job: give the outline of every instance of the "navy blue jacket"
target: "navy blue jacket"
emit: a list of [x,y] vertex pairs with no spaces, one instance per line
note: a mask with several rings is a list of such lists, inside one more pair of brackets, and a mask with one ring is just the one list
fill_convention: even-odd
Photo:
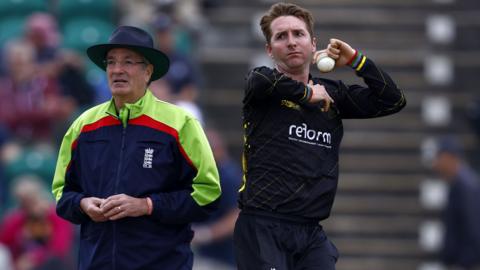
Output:
[[[193,260],[190,244],[193,234],[189,223],[206,219],[216,208],[220,193],[220,187],[218,173],[209,144],[198,121],[176,106],[157,100],[148,90],[144,97],[134,104],[126,104],[117,116],[113,101],[107,102],[88,110],[75,121],[65,135],[60,151],[53,183],[53,192],[57,201],[57,211],[58,215],[76,224],[81,224],[79,256],[79,270],[106,270],[191,269]],[[92,196],[102,198],[121,193],[138,198],[150,197],[153,202],[153,215],[137,217],[128,217],[114,221],[94,222],[80,209],[80,199]]]

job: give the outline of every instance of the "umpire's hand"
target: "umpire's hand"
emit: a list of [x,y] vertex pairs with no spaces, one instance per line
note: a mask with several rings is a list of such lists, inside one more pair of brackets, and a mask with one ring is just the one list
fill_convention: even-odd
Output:
[[110,220],[116,220],[127,217],[136,217],[146,215],[148,214],[148,204],[145,198],[137,198],[129,196],[125,194],[118,194],[106,198],[100,206],[101,211],[106,218]]
[[100,207],[104,200],[96,197],[86,197],[80,200],[80,207],[82,211],[86,214],[95,222],[103,222],[108,220],[108,218],[103,215],[103,212]]

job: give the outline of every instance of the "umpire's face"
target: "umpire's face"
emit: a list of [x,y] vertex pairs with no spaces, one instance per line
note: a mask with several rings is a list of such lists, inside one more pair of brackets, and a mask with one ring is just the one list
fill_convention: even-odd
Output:
[[266,46],[267,53],[272,57],[276,65],[280,70],[282,72],[286,72],[292,74],[309,70],[309,66],[313,55],[316,49],[316,41],[312,38],[307,29],[306,23],[302,20],[294,16],[280,16],[272,21],[270,26],[272,34],[271,40],[269,42]]
[[105,63],[109,86],[113,96],[132,103],[136,101],[143,96],[147,87],[148,83],[153,71],[153,65],[149,64],[146,59],[136,52],[125,48],[116,48],[108,51]]

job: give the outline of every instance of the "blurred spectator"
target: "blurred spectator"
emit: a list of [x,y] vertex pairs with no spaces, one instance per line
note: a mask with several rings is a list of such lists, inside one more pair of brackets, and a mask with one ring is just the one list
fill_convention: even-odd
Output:
[[69,51],[64,49],[60,50],[60,43],[61,35],[59,31],[57,21],[55,17],[47,13],[37,12],[28,17],[25,27],[24,40],[33,46],[35,57],[36,69],[43,77],[48,78],[58,84],[58,93],[62,98],[62,102],[58,106],[61,115],[67,117],[80,108],[86,108],[93,104],[94,97],[94,91],[92,86],[87,82],[85,72],[84,62],[81,56],[73,51]]
[[31,45],[33,49],[33,62],[35,64],[35,72],[40,73],[42,77],[49,78],[56,78],[58,71],[55,59],[58,52],[60,41],[60,35],[55,17],[47,13],[41,12],[36,12],[29,16],[26,21],[24,30],[23,41]]
[[204,31],[206,27],[206,21],[203,15],[201,3],[197,0],[168,0],[166,1],[161,1],[157,2],[157,11],[171,15],[174,19],[177,25],[175,30],[176,46],[178,50],[188,55],[192,49],[191,37]]
[[[222,191],[222,195],[219,208],[206,222],[195,224],[194,229],[195,234],[192,242],[195,246],[195,253],[198,257],[226,265],[224,269],[228,267],[234,269],[235,263],[233,248],[233,231],[239,211],[237,204],[237,196],[238,190],[241,184],[242,173],[240,167],[230,157],[224,141],[219,132],[213,129],[207,129],[206,134],[212,148],[219,172]],[[220,269],[218,267],[210,269]]]
[[[50,59],[48,63],[37,63],[36,45],[26,40],[11,41],[5,48],[3,53],[6,60],[6,73],[0,79],[0,121],[8,129],[12,136],[24,143],[36,143],[40,141],[52,142],[54,131],[60,128],[81,105],[85,107],[93,103],[93,91],[91,86],[86,82],[79,57],[72,53],[57,53],[54,59]],[[47,61],[47,56],[41,61]],[[64,130],[61,130],[62,135]]]
[[189,57],[178,50],[174,39],[174,24],[172,18],[165,14],[159,14],[153,22],[153,26],[157,43],[157,48],[166,53],[170,60],[170,67],[168,72],[161,80],[167,82],[161,86],[166,88],[161,92],[169,92],[174,103],[184,108],[191,113],[203,124],[203,118],[201,110],[196,103],[199,92],[199,76],[192,63]]
[[27,41],[31,43],[34,47],[36,54],[36,63],[46,63],[54,60],[60,43],[60,35],[57,24],[56,20],[51,14],[38,12],[33,14],[29,16],[26,22],[25,29],[25,37]]
[[0,122],[4,124],[11,134],[11,135],[27,141],[45,139],[49,139],[52,123],[62,118],[59,109],[61,99],[58,93],[58,85],[55,79],[45,76],[39,72],[39,68],[35,62],[35,51],[33,46],[29,43],[25,41],[15,41],[8,44],[5,49],[4,54],[6,61],[7,72],[4,76],[0,78]]
[[169,57],[170,61],[170,68],[167,74],[166,79],[170,86],[173,93],[180,94],[184,91],[189,90],[193,93],[197,86],[198,80],[198,75],[195,70],[193,64],[187,54],[178,50],[179,44],[176,43],[175,37],[176,33],[175,24],[172,18],[166,14],[159,14],[153,22],[153,27],[155,31],[155,35],[158,49],[165,51]]
[[68,99],[64,100],[65,105],[62,109],[68,109],[67,114],[73,110],[72,105],[85,108],[92,105],[94,97],[92,86],[87,83],[84,67],[84,62],[81,56],[73,51],[60,50],[60,43],[61,35],[59,31],[56,18],[47,13],[38,12],[29,16],[26,23],[25,32],[25,40],[34,46],[35,56],[35,62],[40,65],[39,71],[47,77],[58,78],[59,82],[60,94],[73,100]]
[[155,81],[151,82],[149,87],[155,97],[163,101],[166,101],[172,103],[173,101],[172,95],[169,88],[168,83],[164,80],[159,79]]
[[433,168],[449,185],[448,203],[444,212],[444,223],[445,227],[444,246],[441,255],[443,262],[449,266],[458,267],[462,269],[473,269],[480,266],[480,184],[478,176],[466,162],[462,148],[458,141],[451,137],[445,137],[437,140],[437,150],[433,164]]
[[4,217],[0,229],[0,243],[3,243],[10,251],[12,255],[16,270],[56,270],[54,269],[63,270],[68,268],[73,238],[73,227],[67,222],[58,217],[55,212],[55,207],[48,198],[48,194],[45,188],[37,178],[33,176],[25,175],[16,179],[13,191],[14,196],[19,207]]
[[128,0],[116,0],[117,7],[119,12],[120,25],[134,25],[140,27],[147,27],[151,20],[155,15],[154,1],[150,0],[138,0],[134,1]]
[[62,96],[65,104],[61,107],[65,115],[69,115],[69,113],[75,112],[79,113],[93,105],[95,98],[95,88],[87,81],[85,71],[85,61],[79,54],[73,51],[63,50],[58,53],[56,60],[57,70],[58,71],[57,75]]

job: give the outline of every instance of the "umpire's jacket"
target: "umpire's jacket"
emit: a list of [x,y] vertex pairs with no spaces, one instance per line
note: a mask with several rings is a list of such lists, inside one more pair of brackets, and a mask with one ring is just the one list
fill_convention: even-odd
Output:
[[[113,100],[96,106],[82,114],[72,125],[67,132],[62,142],[52,187],[57,203],[57,213],[62,217],[81,226],[79,261],[79,270],[92,269],[98,270],[107,269],[129,270],[164,269],[191,269],[193,259],[190,244],[193,234],[189,223],[204,219],[215,209],[221,192],[217,170],[209,144],[198,121],[178,107],[156,99],[148,89],[145,95],[134,104],[126,104],[117,115]],[[135,197],[151,197],[153,204],[153,211],[151,216],[129,217],[115,221],[93,222],[80,208],[80,199],[92,196],[103,198],[122,193]]]

